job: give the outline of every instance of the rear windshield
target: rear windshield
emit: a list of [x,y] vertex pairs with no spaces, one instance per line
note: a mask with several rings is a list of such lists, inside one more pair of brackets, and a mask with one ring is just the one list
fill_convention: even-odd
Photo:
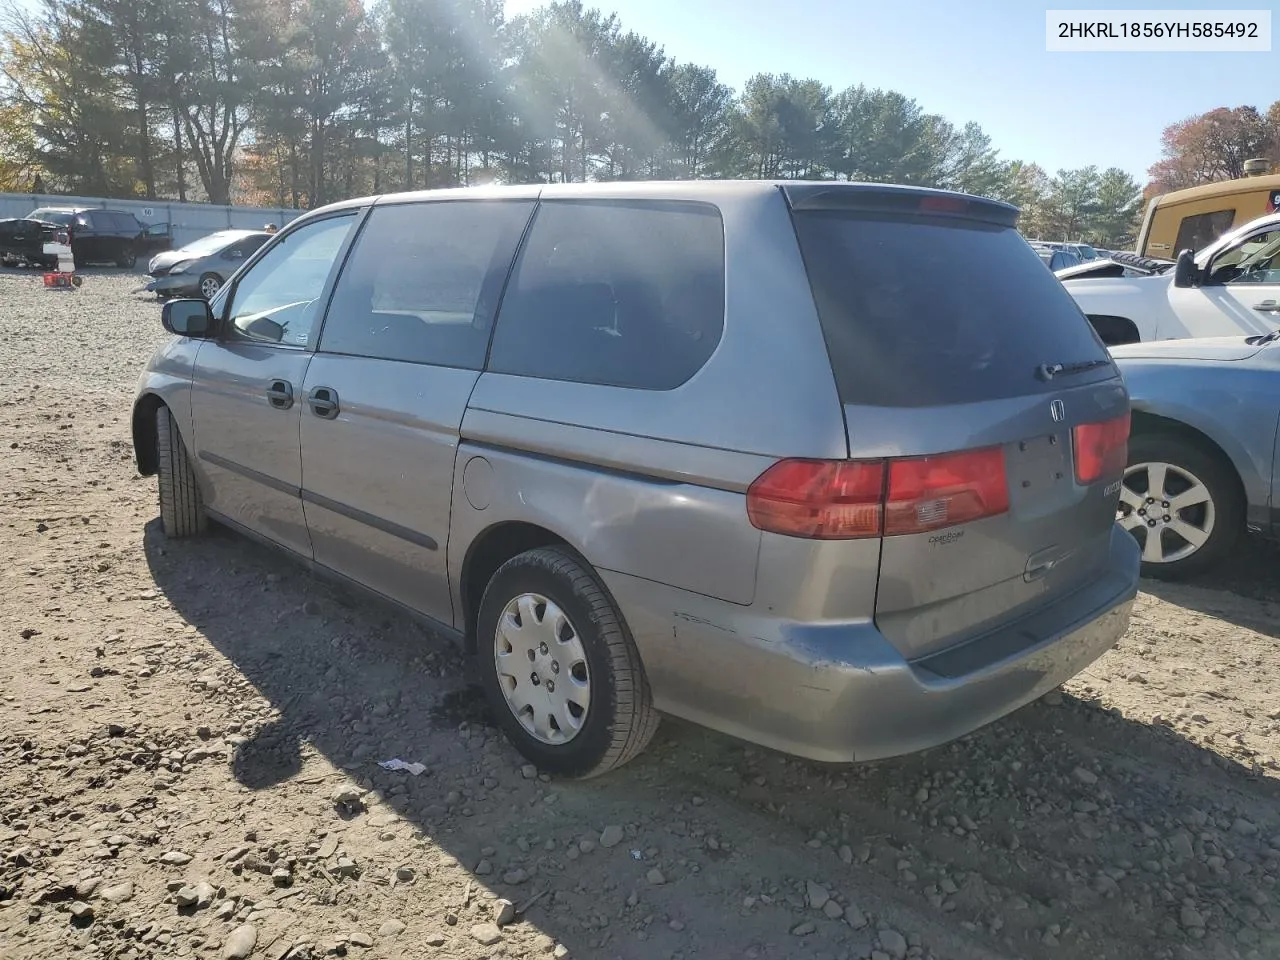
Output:
[[[1104,346],[1059,280],[1013,228],[945,219],[864,217],[846,212],[796,211],[796,227],[842,403],[910,407],[992,400],[1061,388],[1036,377],[1039,365],[1109,359]],[[1113,367],[1072,377],[1072,385],[1113,375]]]
[[28,215],[26,219],[38,220],[64,226],[70,224],[75,214],[70,211],[64,211],[44,209],[37,209]]

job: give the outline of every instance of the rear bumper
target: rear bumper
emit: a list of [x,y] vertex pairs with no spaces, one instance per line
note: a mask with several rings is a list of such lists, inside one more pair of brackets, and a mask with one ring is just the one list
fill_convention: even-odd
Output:
[[650,679],[656,706],[661,710],[751,742],[815,760],[831,762],[867,761],[914,752],[953,740],[1002,717],[1070,679],[1115,645],[1127,628],[1138,583],[1139,553],[1135,540],[1118,528],[1113,530],[1107,567],[1090,584],[1006,628],[910,663],[868,621],[808,624],[775,619],[753,608],[737,606],[624,575],[602,572],[634,635]]

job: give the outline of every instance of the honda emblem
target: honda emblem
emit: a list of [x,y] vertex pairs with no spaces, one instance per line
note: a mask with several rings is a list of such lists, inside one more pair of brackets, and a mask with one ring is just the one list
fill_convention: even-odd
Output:
[[1050,405],[1051,416],[1054,422],[1061,422],[1065,416],[1065,408],[1062,400],[1058,399],[1054,399]]

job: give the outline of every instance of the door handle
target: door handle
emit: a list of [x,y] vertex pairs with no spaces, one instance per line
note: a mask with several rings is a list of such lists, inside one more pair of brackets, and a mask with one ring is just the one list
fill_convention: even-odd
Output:
[[272,380],[269,385],[266,394],[269,404],[274,408],[283,410],[291,408],[294,403],[294,395],[292,386],[289,382],[281,380]]
[[1280,312],[1280,303],[1273,299],[1266,299],[1254,305],[1253,309],[1264,312]]
[[336,418],[340,411],[338,394],[332,388],[324,387],[315,387],[308,393],[308,401],[314,415],[331,420]]

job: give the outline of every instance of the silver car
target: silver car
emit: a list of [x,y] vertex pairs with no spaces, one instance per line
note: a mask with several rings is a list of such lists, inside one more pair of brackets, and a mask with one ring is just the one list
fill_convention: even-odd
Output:
[[209,517],[280,547],[323,572],[429,618],[472,650],[503,730],[525,756],[548,772],[588,777],[625,763],[646,747],[662,711],[799,756],[840,763],[886,757],[942,743],[991,722],[1059,685],[1108,650],[1125,631],[1138,580],[1138,546],[1115,522],[1129,420],[1128,395],[1107,353],[1075,304],[1014,229],[1017,209],[994,201],[915,188],[834,183],[691,182],[504,187],[434,191],[341,202],[294,220],[236,273],[211,301],[169,301],[162,319],[174,335],[143,372],[132,420],[138,470],[159,476],[161,518],[168,536],[199,534]]
[[161,252],[149,261],[147,269],[151,280],[143,287],[163,299],[179,296],[200,297],[209,300],[215,295],[231,274],[271,236],[268,232],[257,230],[230,229],[209,234],[178,249]]
[[1155,341],[1116,347],[1111,350],[1132,394],[1133,433],[1120,504],[1120,522],[1142,546],[1143,574],[1159,579],[1179,579],[1199,575],[1226,558],[1246,530],[1276,537],[1280,491],[1280,451],[1277,447],[1277,431],[1280,426],[1280,331],[1255,336]]

